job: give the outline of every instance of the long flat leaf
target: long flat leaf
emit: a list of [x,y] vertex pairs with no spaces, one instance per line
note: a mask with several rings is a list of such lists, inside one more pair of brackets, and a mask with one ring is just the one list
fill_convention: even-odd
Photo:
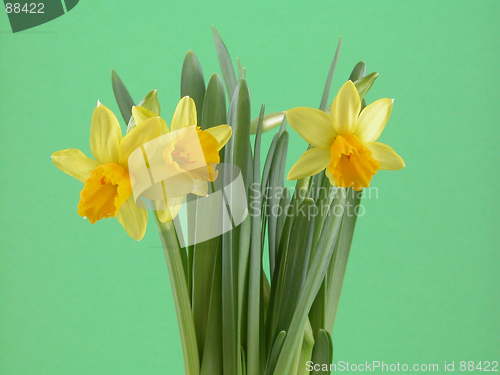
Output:
[[312,356],[313,347],[315,343],[310,322],[306,319],[306,325],[304,329],[304,337],[303,339],[299,364],[297,375],[309,375],[309,371],[307,369],[307,362],[311,360]]
[[202,130],[205,130],[212,127],[223,124],[226,124],[227,120],[226,113],[226,102],[223,84],[219,75],[215,73],[211,77],[208,84],[203,103],[202,117],[200,126]]
[[227,49],[216,29],[212,25],[212,29],[218,58],[223,78],[227,91],[229,98],[232,98],[235,89],[237,84],[236,79],[234,68],[230,57]]
[[325,371],[321,370],[318,371],[314,370],[310,373],[312,375],[331,374],[330,367],[333,357],[333,349],[332,340],[330,334],[325,330],[321,329],[318,334],[314,347],[312,355],[312,361],[314,364],[327,365],[328,370]]
[[[181,77],[180,94],[181,98],[187,96],[191,97],[195,103],[197,114],[197,125],[201,124],[204,97],[205,95],[205,83],[202,69],[196,54],[192,51],[188,51],[185,56],[182,68]],[[187,247],[188,261],[188,269],[187,276],[189,291],[192,292],[194,286],[193,279],[193,267],[195,249],[196,245],[190,245]],[[192,238],[196,230],[197,204],[190,206],[187,213],[188,217],[188,235]],[[211,275],[211,269],[207,274]],[[199,343],[201,348],[202,343]]]
[[208,318],[203,354],[203,358],[201,366],[200,375],[219,375],[223,373],[222,324],[222,250],[220,246],[216,246],[217,254],[212,280]]
[[117,71],[112,70],[112,86],[114,94],[116,100],[121,114],[126,124],[130,121],[132,107],[135,105],[133,100],[129,92],[120,78],[116,72]]
[[286,211],[290,204],[290,195],[289,188],[285,188],[282,196],[279,202],[277,222],[276,223],[276,249],[278,249],[280,244],[281,238],[285,224],[287,216]]
[[331,334],[333,330],[335,319],[337,312],[342,287],[344,279],[357,218],[355,207],[359,206],[362,192],[357,192],[350,188],[346,192],[347,203],[354,209],[350,210],[345,210],[341,228],[335,252],[332,258],[329,272],[327,278],[327,300],[326,311],[328,312],[325,323],[327,331]]
[[[246,216],[248,217],[241,223],[239,233],[239,243],[238,250],[239,252],[238,275],[238,335],[237,342],[246,342],[247,338],[247,324],[246,324],[248,317],[247,313],[248,309],[248,270],[250,258],[250,246],[252,225],[250,216]],[[240,357],[240,363],[241,361],[241,355]]]
[[[223,332],[223,351],[224,375],[235,375],[240,371],[238,364],[240,360],[237,326],[238,309],[237,302],[238,276],[238,253],[237,248],[239,244],[239,228],[237,227],[232,230],[224,233],[222,236],[222,252],[223,256],[222,271],[222,310]],[[233,127],[233,135],[226,145],[224,152],[225,163],[232,163],[235,156],[234,148],[235,148],[234,130],[237,126],[239,113],[238,96],[236,92],[230,104],[228,119],[228,125]],[[224,175],[224,186],[229,186],[234,179],[234,172],[230,167]],[[226,220],[231,220],[223,217],[223,227],[232,226],[232,222],[226,223]],[[231,192],[228,197],[232,199],[236,196]],[[226,202],[231,207],[232,202]],[[227,194],[225,198],[227,201]]]
[[229,113],[228,124],[233,128],[233,134],[231,139],[233,144],[233,154],[232,163],[239,167],[242,172],[243,178],[245,182],[245,186],[249,187],[249,173],[253,173],[253,171],[248,170],[248,156],[251,149],[250,138],[251,107],[250,100],[250,95],[248,86],[245,80],[240,80],[234,92],[231,102]]
[[278,359],[286,336],[286,332],[285,331],[281,331],[277,336],[272,347],[269,358],[267,363],[266,370],[265,374],[268,375],[277,374],[274,372],[276,365],[276,363]]
[[[262,278],[261,274],[262,266],[261,229],[260,217],[259,212],[253,212],[253,206],[261,208],[261,194],[250,193],[250,199],[249,203],[251,215],[251,241],[249,271],[248,300],[248,316],[247,325],[248,329],[247,338],[247,375],[260,375],[260,340],[261,326],[264,323],[260,316],[261,292],[261,286]],[[262,128],[265,106],[262,104],[259,120],[254,148],[254,159],[253,182],[257,187],[260,183],[260,155]]]
[[243,67],[239,58],[238,57],[236,58],[238,69],[238,80],[245,79],[246,72],[246,68]]
[[323,111],[325,111],[328,103],[328,99],[330,91],[332,79],[334,74],[340,53],[342,44],[342,37],[340,37],[332,63],[330,67],[322,97],[319,109]]
[[293,223],[290,238],[290,242],[286,264],[284,269],[283,290],[284,291],[279,302],[279,310],[276,329],[278,331],[288,331],[294,313],[296,309],[299,296],[305,282],[309,264],[309,257],[311,246],[314,227],[315,215],[311,215],[317,209],[312,199],[306,198],[301,203],[298,209],[297,214]]
[[192,279],[192,295],[193,317],[196,330],[197,339],[201,358],[203,358],[203,353],[205,346],[205,339],[208,326],[210,304],[213,293],[213,277],[216,261],[217,253],[220,252],[220,236],[203,242],[194,244]]
[[188,51],[184,59],[181,76],[181,97],[188,96],[194,100],[197,111],[197,125],[201,124],[203,104],[205,95],[205,84],[203,72],[199,61],[196,55],[193,51]]
[[277,215],[274,207],[279,206],[279,202],[281,198],[280,194],[283,190],[284,168],[285,168],[289,137],[287,131],[284,131],[279,138],[276,147],[271,164],[268,183],[267,195],[271,197],[266,199],[269,207],[268,216],[268,228],[269,250],[269,257],[271,278],[273,274],[275,266],[276,236]]
[[269,306],[266,323],[267,341],[267,346],[270,347],[275,334],[279,311],[279,302],[281,299],[283,293],[283,289],[285,270],[290,242],[289,238],[292,230],[292,226],[301,201],[298,194],[294,194],[291,201],[290,205],[287,210],[285,222],[279,243],[276,253],[275,269],[273,273],[272,282],[273,287],[271,290],[269,300]]
[[237,312],[236,299],[237,301],[235,282],[235,266],[236,262],[233,252],[233,231],[228,231],[222,235],[222,254],[223,258],[222,265],[222,321],[223,351],[224,375],[237,375],[238,351],[239,346],[237,342]]
[[[295,353],[294,351],[298,344],[310,309],[328,269],[328,265],[334,249],[334,244],[339,232],[341,221],[341,217],[335,215],[335,210],[332,210],[329,215],[325,223],[325,226],[318,244],[318,249],[312,259],[308,274],[305,283],[298,300],[297,307],[294,313],[291,324],[275,369],[274,375],[286,374],[290,369]],[[337,194],[335,201],[331,204],[340,206],[345,210],[345,194]]]

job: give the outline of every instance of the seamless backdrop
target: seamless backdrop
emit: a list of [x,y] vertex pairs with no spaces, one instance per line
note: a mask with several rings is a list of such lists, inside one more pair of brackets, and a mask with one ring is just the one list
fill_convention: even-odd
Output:
[[[380,194],[365,201],[366,214],[359,219],[334,332],[334,361],[436,364],[464,361],[500,361],[500,335],[499,174],[498,72],[500,27],[497,19],[500,9],[498,1],[301,1],[82,1],[69,13],[39,27],[12,35],[6,14],[0,13],[0,373],[4,375],[59,374],[183,374],[178,328],[165,263],[154,223],[150,223],[145,239],[139,243],[128,237],[116,220],[103,220],[92,226],[76,214],[81,184],[60,171],[51,163],[50,154],[59,149],[78,148],[89,154],[90,117],[98,99],[119,115],[110,84],[111,68],[118,72],[137,102],[151,89],[158,89],[163,117],[169,122],[179,96],[180,73],[184,54],[190,49],[197,53],[207,78],[218,68],[210,26],[216,26],[234,59],[237,55],[247,69],[254,117],[263,101],[269,113],[299,106],[317,107],[338,37],[342,35],[344,44],[332,88],[331,99],[359,60],[381,75],[366,99],[370,102],[382,97],[395,98],[394,111],[380,141],[390,144],[406,161],[407,167],[399,172],[379,172],[373,181]],[[291,167],[306,148],[304,141],[292,130],[287,169]]]

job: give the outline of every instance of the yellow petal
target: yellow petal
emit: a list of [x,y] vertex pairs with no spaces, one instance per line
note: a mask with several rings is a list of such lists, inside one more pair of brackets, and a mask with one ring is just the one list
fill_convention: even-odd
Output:
[[96,160],[101,164],[112,163],[117,163],[119,155],[119,145],[122,138],[119,122],[113,112],[99,102],[98,105],[94,111],[91,122],[91,130],[90,145],[91,151]]
[[314,147],[327,147],[331,145],[337,134],[333,126],[331,118],[324,112],[316,109],[305,107],[297,107],[285,112],[288,122],[293,129],[298,132],[303,139]]
[[359,117],[355,133],[357,135],[361,142],[366,143],[373,142],[377,140],[382,132],[391,114],[393,103],[391,99],[384,98],[376,101],[364,108]]
[[404,168],[405,164],[402,158],[389,146],[385,144],[378,142],[372,142],[365,145],[372,153],[372,157],[379,162],[381,170],[398,170]]
[[51,157],[54,163],[59,169],[82,182],[84,182],[90,175],[100,164],[84,155],[83,152],[77,149],[68,149],[55,152]]
[[337,187],[338,186],[336,182],[333,177],[333,176],[328,170],[327,168],[325,171],[325,174],[329,180],[330,184],[335,187]]
[[161,122],[159,117],[155,117],[146,120],[136,126],[124,137],[120,143],[119,151],[119,156],[120,164],[127,168],[128,165],[128,158],[133,151],[147,142],[160,136],[161,134]]
[[134,119],[135,124],[139,124],[146,120],[150,118],[157,117],[159,115],[155,113],[144,107],[140,106],[133,106],[132,109],[132,115]]
[[[134,106],[132,109],[132,115],[134,119],[135,124],[139,124],[146,120],[150,118],[158,117],[158,115],[144,107],[138,106]],[[161,130],[162,134],[166,134],[170,132],[168,126],[164,120],[160,117],[161,126]]]
[[[178,214],[181,208],[185,197],[183,195],[182,197],[172,198],[168,199],[168,210],[162,209],[158,209],[157,213],[158,217],[161,222],[166,223],[172,221]],[[166,208],[162,201],[161,206],[162,208]],[[159,208],[161,204],[157,203],[157,208]]]
[[344,135],[348,135],[353,133],[356,126],[357,120],[361,106],[359,94],[355,86],[352,81],[347,81],[339,91],[332,104],[330,110],[334,126],[338,134]]
[[147,210],[139,208],[134,201],[133,195],[131,195],[120,208],[117,214],[117,219],[122,225],[128,234],[134,239],[138,241],[142,239],[145,233],[147,225]]
[[206,197],[208,194],[208,182],[206,181],[194,179],[193,181],[194,183],[194,187],[192,191],[190,192],[192,193],[199,196]]
[[195,102],[191,97],[185,96],[179,102],[174,113],[171,124],[171,130],[172,132],[188,126],[197,125],[197,114]]
[[89,178],[85,181],[85,185],[80,194],[80,200],[78,206],[78,215],[85,217],[93,224],[97,221],[102,219],[116,216],[120,208],[127,200],[131,196],[132,190],[129,175],[125,168],[115,163],[109,163],[100,166],[93,171]]
[[170,131],[166,122],[160,117],[161,129],[161,134],[166,134],[170,132]]
[[325,169],[328,165],[330,161],[330,147],[323,147],[321,148],[313,148],[306,151],[294,165],[290,170],[287,177],[288,180],[296,180],[305,177],[314,175]]
[[219,143],[218,151],[220,151],[228,141],[230,138],[232,134],[232,129],[230,126],[226,125],[220,125],[204,130],[207,132],[217,139]]

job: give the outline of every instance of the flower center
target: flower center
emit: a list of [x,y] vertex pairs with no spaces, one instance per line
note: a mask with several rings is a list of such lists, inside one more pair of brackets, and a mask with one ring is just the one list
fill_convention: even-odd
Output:
[[330,149],[331,160],[328,169],[338,186],[347,188],[352,187],[356,190],[360,191],[364,187],[368,187],[372,177],[380,168],[379,163],[373,158],[370,150],[360,141],[356,135],[353,134],[349,135],[338,135],[335,139]]
[[163,158],[166,164],[172,165],[178,170],[189,174],[194,179],[198,179],[204,181],[214,181],[217,176],[216,165],[220,160],[218,149],[219,144],[216,138],[209,133],[201,130],[198,126],[191,126],[183,129],[179,134],[163,151]]
[[89,219],[92,224],[103,218],[115,217],[119,209],[128,198],[132,192],[128,171],[120,165],[115,163],[101,165],[94,170],[86,181],[83,189],[80,194],[80,199],[78,207],[78,214]]

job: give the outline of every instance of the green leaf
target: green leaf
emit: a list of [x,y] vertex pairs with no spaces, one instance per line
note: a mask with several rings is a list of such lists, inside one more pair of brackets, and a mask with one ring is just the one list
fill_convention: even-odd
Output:
[[200,355],[203,359],[206,338],[205,336],[207,331],[211,299],[213,295],[213,277],[218,251],[220,254],[220,237],[216,237],[209,240],[195,244],[194,246],[192,280],[193,278],[192,289],[192,299],[193,315]]
[[[251,215],[251,241],[248,286],[248,318],[247,323],[248,327],[247,340],[247,362],[248,366],[247,371],[247,375],[260,375],[260,349],[259,347],[261,338],[260,335],[264,321],[260,315],[261,300],[262,264],[261,233],[261,228],[260,215],[256,215],[253,211],[254,207],[261,208],[261,194],[249,194],[250,199],[249,204]],[[254,186],[259,186],[260,182],[260,155],[262,128],[265,107],[263,103],[261,108],[254,149],[254,163],[253,180]],[[254,193],[254,188],[250,190]]]
[[221,375],[223,372],[222,335],[222,250],[220,246],[215,247],[217,252],[216,261],[213,273],[211,288],[210,301],[203,354],[203,358],[200,373],[200,375]]
[[245,351],[243,346],[241,346],[241,357],[242,371],[242,375],[247,375],[247,369],[246,358]]
[[281,331],[277,336],[272,347],[268,361],[266,366],[266,370],[265,374],[268,375],[276,374],[275,370],[276,364],[276,363],[281,352],[282,347],[285,340],[286,335],[286,331]]
[[245,182],[245,186],[249,187],[249,173],[253,173],[253,171],[248,170],[248,155],[251,154],[250,133],[251,109],[249,89],[245,80],[240,80],[234,92],[230,106],[228,120],[228,125],[232,127],[233,131],[233,135],[229,142],[231,142],[233,146],[233,163],[241,169],[243,178]]
[[315,218],[314,213],[317,208],[312,199],[306,198],[300,204],[295,217],[290,235],[288,252],[284,270],[283,291],[278,307],[279,310],[276,329],[278,332],[283,330],[288,332],[297,304],[298,299],[305,282],[308,269],[309,261]]
[[[237,342],[246,342],[247,338],[247,326],[246,324],[248,317],[247,313],[248,309],[248,296],[247,292],[248,288],[248,269],[250,253],[250,245],[252,224],[250,216],[247,216],[245,220],[241,223],[239,231],[239,244],[238,249],[239,253],[238,260],[238,319],[238,335]],[[241,355],[240,357],[240,363],[241,361]]]
[[290,370],[289,369],[289,374],[295,375],[298,373],[300,360],[302,348],[302,345],[304,341],[305,328],[300,337],[299,341],[299,345],[295,348],[295,352]]
[[226,115],[226,102],[223,84],[218,74],[214,73],[211,77],[208,84],[203,103],[202,117],[200,126],[203,131],[209,128],[223,124],[226,124],[227,120]]
[[366,75],[366,65],[364,61],[360,61],[362,62],[358,62],[351,72],[349,79],[350,80],[353,82],[354,82],[363,77]]
[[[154,113],[159,116],[161,111],[160,105],[157,96],[157,90],[152,90],[139,102],[138,106],[143,107]],[[128,133],[136,124],[134,119],[131,115],[129,122],[128,120],[127,133]]]
[[[282,124],[284,116],[284,112],[275,112],[277,113],[273,113],[265,115],[263,121],[262,132],[264,133]],[[259,118],[256,118],[252,120],[250,133],[255,135],[257,128]]]
[[326,293],[326,282],[324,279],[319,290],[309,313],[309,318],[315,338],[321,329],[325,329],[326,313],[327,315],[326,306],[326,302],[327,298]]
[[276,212],[272,208],[279,205],[280,198],[280,192],[283,192],[283,188],[284,172],[289,139],[288,132],[284,131],[279,138],[273,157],[270,169],[269,176],[267,193],[270,195],[266,202],[270,208],[268,211],[268,229],[269,251],[269,255],[271,278],[273,274],[275,266],[276,236],[277,217]]
[[[325,223],[325,226],[318,244],[318,248],[313,257],[311,263],[305,282],[297,303],[297,307],[294,313],[280,356],[279,356],[274,375],[287,374],[291,366],[295,353],[294,351],[298,344],[308,316],[309,311],[325,277],[327,270],[334,248],[333,244],[335,243],[339,232],[341,221],[341,217],[335,215],[335,210],[331,209],[328,217]],[[342,207],[345,211],[345,195],[338,193],[332,205]],[[340,192],[345,189],[339,189]]]
[[116,100],[121,114],[127,125],[131,117],[131,112],[132,108],[135,104],[129,93],[129,92],[116,72],[113,70],[111,71],[112,75],[111,77],[112,79],[112,86],[114,94]]
[[222,301],[222,329],[223,351],[224,375],[237,375],[238,351],[239,346],[237,340],[237,315],[235,279],[235,265],[237,261],[234,256],[233,251],[233,231],[228,231],[222,235]]
[[[226,232],[222,236],[222,327],[224,375],[233,375],[237,374],[237,366],[239,354],[238,351],[239,346],[237,340],[237,305],[236,307],[237,298],[236,294],[237,290],[235,284],[237,280],[236,270],[237,260],[233,251],[233,233],[235,230]],[[223,227],[230,224],[224,222]]]
[[289,188],[285,188],[282,196],[279,202],[279,215],[277,216],[276,229],[276,249],[280,248],[279,247],[286,219],[287,218],[286,211],[290,204],[290,195]]
[[241,63],[239,58],[238,57],[236,58],[238,69],[238,80],[245,79],[246,72],[246,68],[243,67]]
[[227,91],[229,98],[232,98],[237,84],[233,65],[227,49],[216,29],[212,25],[212,29],[218,58],[221,69],[222,75]]
[[333,60],[329,70],[322,97],[319,109],[323,111],[325,111],[328,103],[328,99],[330,91],[332,79],[335,71],[340,52],[342,44],[342,37],[340,37],[339,40]]
[[181,251],[173,222],[165,223],[161,223],[158,218],[156,211],[152,213],[155,218],[161,237],[168,269],[177,316],[181,337],[181,342],[184,358],[184,366],[186,375],[198,375],[200,369],[198,348],[195,329],[193,319],[185,275],[180,253]]
[[345,210],[341,228],[335,252],[332,258],[327,278],[327,300],[326,311],[328,312],[325,323],[327,331],[331,334],[333,329],[341,292],[354,232],[357,219],[355,207],[359,206],[361,199],[362,192],[357,192],[350,187],[346,193],[346,199],[352,210]]
[[[328,179],[324,173],[320,173],[314,176],[314,186],[311,190],[311,196],[314,196],[316,205],[322,209],[327,208],[330,206],[332,198],[336,194],[337,188],[332,187]],[[315,337],[318,333],[319,329],[325,329],[326,316],[327,312],[326,307],[326,281],[324,280],[309,313],[309,318]],[[318,242],[322,232],[324,222],[326,218],[325,215],[318,215],[315,225],[312,245],[311,256],[314,256]]]
[[197,124],[200,125],[202,121],[202,113],[205,94],[205,84],[203,72],[199,61],[196,55],[193,51],[188,51],[184,59],[181,76],[181,97],[188,96],[194,100],[197,111]]
[[274,136],[272,141],[269,147],[264,166],[262,174],[261,192],[264,196],[264,191],[267,187],[269,178],[269,175],[274,157],[274,155],[277,143],[280,135],[277,132]]
[[[195,103],[197,114],[197,125],[201,124],[204,97],[205,95],[205,83],[202,69],[196,54],[192,51],[188,51],[184,59],[181,75],[181,87],[180,92],[181,98],[187,96],[191,97]],[[193,279],[192,274],[195,245],[191,245],[187,247],[188,259],[188,271],[187,275],[189,290],[192,291],[192,285]],[[188,235],[192,236],[195,231],[195,225],[197,214],[197,204],[191,206],[187,213],[188,215]],[[199,343],[201,348],[202,343]]]
[[[237,250],[240,242],[240,227],[236,227],[231,231],[222,234],[223,264],[223,341],[224,375],[234,375],[240,373],[238,365],[240,361],[237,325],[238,313],[237,297],[238,287],[238,258],[239,254]],[[250,147],[249,133],[250,117],[250,97],[246,83],[243,79],[236,88],[229,109],[228,124],[233,130],[233,135],[225,147],[225,161],[234,164],[240,168],[246,187],[253,176],[253,171],[248,170]],[[224,176],[225,181],[224,186],[229,185],[234,179],[231,168]],[[238,199],[235,194],[229,193],[228,197]]]
[[309,371],[307,371],[307,362],[311,360],[314,343],[315,343],[311,326],[309,320],[306,320],[306,325],[304,329],[304,337],[303,339],[299,364],[297,375],[309,375]]
[[272,284],[273,286],[270,291],[269,302],[267,313],[266,325],[265,329],[266,333],[266,345],[270,350],[274,338],[277,332],[276,328],[278,320],[278,315],[280,311],[279,304],[282,298],[286,263],[288,254],[289,244],[290,246],[289,238],[293,221],[293,216],[295,212],[293,203],[289,213],[284,228],[280,245],[276,254],[275,266],[272,278]]
[[366,94],[371,88],[374,82],[378,76],[378,73],[374,72],[372,73],[359,79],[354,82],[354,83],[359,93],[361,101],[362,100],[363,100]]
[[[333,359],[333,346],[331,337],[329,333],[321,328],[317,336],[316,342],[314,346],[312,357],[312,362],[315,364],[327,365],[329,369]],[[316,371],[314,370],[309,374],[314,375],[327,374],[331,374],[331,370],[325,371]]]

